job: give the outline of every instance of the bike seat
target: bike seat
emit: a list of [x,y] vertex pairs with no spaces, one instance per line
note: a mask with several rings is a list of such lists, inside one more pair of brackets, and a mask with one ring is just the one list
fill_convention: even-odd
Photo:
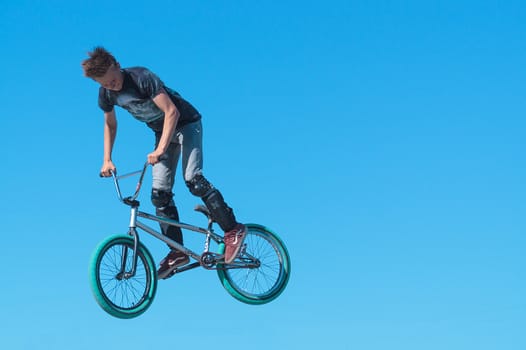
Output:
[[196,205],[194,209],[194,210],[203,214],[209,219],[211,219],[211,214],[207,207],[206,207],[203,205]]

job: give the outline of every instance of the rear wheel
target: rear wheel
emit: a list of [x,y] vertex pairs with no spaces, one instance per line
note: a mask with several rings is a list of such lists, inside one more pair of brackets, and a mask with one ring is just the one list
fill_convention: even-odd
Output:
[[[147,310],[153,301],[157,285],[156,270],[153,258],[145,246],[140,243],[137,252],[134,251],[134,241],[132,237],[119,235],[110,237],[99,244],[92,257],[89,268],[90,283],[93,294],[98,304],[111,315],[120,318],[132,318],[138,316]],[[135,255],[137,255],[137,266],[135,276],[129,276],[125,274],[131,271]],[[124,270],[122,268],[124,261]]]
[[[228,268],[229,265],[219,266],[218,273],[219,278],[226,290],[235,298],[247,304],[264,304],[273,300],[281,294],[285,288],[288,282],[290,274],[290,260],[287,249],[279,237],[271,231],[263,226],[254,224],[247,224],[247,234],[244,243],[246,250],[245,255],[241,254],[234,262],[238,262],[250,256],[259,260],[259,266],[251,268]],[[224,249],[224,245],[220,245],[220,250]],[[223,251],[218,252],[222,255]]]

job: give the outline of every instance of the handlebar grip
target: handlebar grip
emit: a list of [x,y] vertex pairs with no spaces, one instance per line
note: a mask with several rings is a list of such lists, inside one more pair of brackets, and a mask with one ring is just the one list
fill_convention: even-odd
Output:
[[107,177],[116,176],[117,172],[116,168],[115,171],[114,171],[110,169],[109,172],[110,170],[110,176],[104,176],[102,172],[99,172],[99,177],[104,178],[102,177]]

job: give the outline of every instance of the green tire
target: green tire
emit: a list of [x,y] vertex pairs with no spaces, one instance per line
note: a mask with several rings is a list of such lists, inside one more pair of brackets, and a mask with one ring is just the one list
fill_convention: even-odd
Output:
[[137,255],[137,267],[136,274],[130,278],[118,278],[118,274],[121,268],[123,253],[127,251],[126,266],[126,272],[130,271],[132,266],[134,241],[132,237],[125,235],[116,235],[107,238],[98,245],[91,258],[89,266],[89,281],[95,299],[102,309],[114,317],[127,319],[139,316],[146,311],[153,301],[156,292],[157,282],[155,263],[150,253],[143,244],[139,243]]

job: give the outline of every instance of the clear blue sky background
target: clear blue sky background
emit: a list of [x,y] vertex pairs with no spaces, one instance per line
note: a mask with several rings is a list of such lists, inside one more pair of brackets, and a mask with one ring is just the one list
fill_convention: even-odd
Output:
[[[525,155],[526,5],[524,1],[130,1],[16,1],[2,1],[0,8],[1,77],[0,92],[2,99],[0,209],[2,225],[0,323],[0,342],[3,349],[151,349],[205,346],[220,349],[526,349]],[[246,306],[228,295],[213,272],[198,269],[159,284],[156,300],[145,314],[134,320],[113,319],[97,306],[88,287],[87,268],[94,246],[110,234],[127,232],[128,210],[116,200],[111,181],[97,177],[102,161],[102,113],[97,104],[97,84],[83,77],[79,63],[95,45],[105,45],[125,66],[146,65],[202,111],[205,131],[205,172],[244,221],[266,224],[280,234],[290,250],[293,271],[289,286],[280,298],[265,306]],[[151,131],[118,109],[119,132],[113,158],[121,173],[138,169],[154,146]],[[190,195],[179,177],[175,190],[183,221],[206,224],[191,208],[199,201]],[[147,236],[143,239],[158,261],[165,252],[165,246]],[[148,183],[141,199],[150,210]],[[201,244],[187,235],[189,244]]]

